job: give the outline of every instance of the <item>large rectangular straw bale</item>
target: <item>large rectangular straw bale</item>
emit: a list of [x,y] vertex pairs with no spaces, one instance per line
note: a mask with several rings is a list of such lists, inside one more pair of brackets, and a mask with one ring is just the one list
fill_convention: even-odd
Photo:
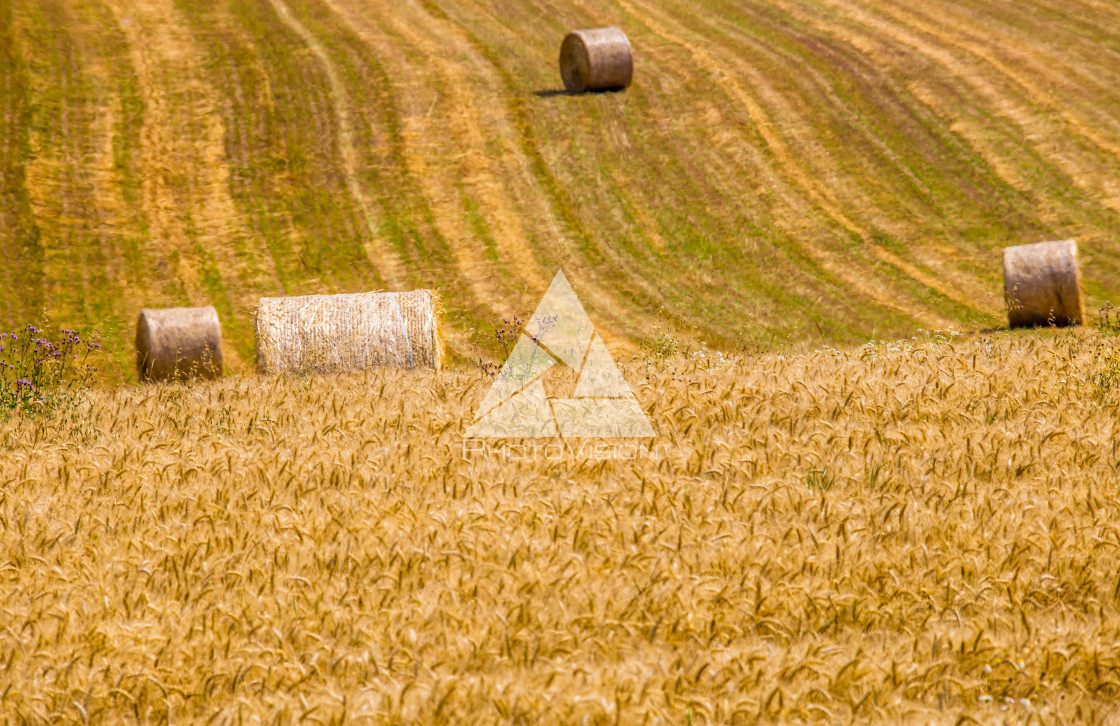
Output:
[[440,310],[438,297],[432,289],[406,292],[376,292],[349,294],[261,298],[256,314],[256,338],[259,370],[263,373],[286,371],[329,373],[362,370],[374,367],[420,368],[439,369],[442,363],[443,349],[438,329]]

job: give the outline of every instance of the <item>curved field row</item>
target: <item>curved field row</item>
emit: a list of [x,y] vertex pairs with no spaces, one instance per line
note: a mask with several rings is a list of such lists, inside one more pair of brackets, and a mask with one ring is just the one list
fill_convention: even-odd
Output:
[[[18,0],[0,30],[1,315],[9,326],[45,313],[57,324],[105,327],[124,361],[130,324],[139,305],[216,304],[223,317],[234,366],[252,357],[250,312],[259,296],[436,286],[446,300],[448,343],[461,359],[493,354],[491,325],[532,309],[557,268],[563,268],[611,344],[626,352],[661,324],[719,347],[785,346],[812,341],[847,343],[929,327],[991,327],[1003,321],[999,255],[1003,246],[1072,236],[1081,239],[1090,309],[1120,290],[1120,92],[1108,82],[1120,68],[1118,12],[1106,3],[1040,0],[1012,9],[992,0],[929,4],[871,0],[785,0],[759,5],[722,0],[613,0],[605,2],[450,0],[143,0]],[[612,24],[625,28],[635,49],[637,77],[627,92],[573,96],[560,93],[555,54],[566,29]]]

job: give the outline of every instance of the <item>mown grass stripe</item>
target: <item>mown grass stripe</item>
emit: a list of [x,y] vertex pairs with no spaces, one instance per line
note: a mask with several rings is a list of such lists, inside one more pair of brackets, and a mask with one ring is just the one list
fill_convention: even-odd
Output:
[[0,8],[0,134],[0,253],[3,257],[0,274],[4,286],[0,290],[0,307],[3,325],[10,326],[42,309],[43,261],[38,228],[34,219],[27,190],[26,165],[30,150],[30,132],[32,116],[31,78],[18,34],[23,23],[16,15],[14,3],[1,3]]

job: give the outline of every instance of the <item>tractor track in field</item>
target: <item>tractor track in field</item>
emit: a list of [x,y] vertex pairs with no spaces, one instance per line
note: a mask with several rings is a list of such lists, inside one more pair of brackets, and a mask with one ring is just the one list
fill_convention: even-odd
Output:
[[[222,100],[217,91],[202,74],[204,54],[170,0],[107,1],[129,46],[129,55],[136,74],[144,111],[139,141],[142,205],[151,226],[151,255],[169,263],[168,273],[182,282],[182,301],[194,306],[212,304],[227,315],[245,316],[256,306],[259,281],[251,270],[260,269],[265,279],[276,279],[271,253],[250,234],[229,190],[230,172],[225,152],[226,130],[219,110]],[[226,357],[234,368],[245,364],[236,347],[226,345]]]
[[[774,58],[775,67],[799,67],[801,71],[796,80],[803,86],[801,97],[803,104],[822,97],[837,119],[855,129],[859,137],[882,158],[888,160],[897,172],[914,184],[921,192],[928,193],[924,186],[897,157],[886,143],[860,121],[858,114],[836,92],[833,84],[818,71],[778,46],[771,47],[745,35],[723,17],[712,23],[703,13],[697,13],[715,37],[731,39],[750,46],[753,52]],[[813,142],[821,132],[808,123],[811,113],[796,108],[766,82],[764,76],[743,64],[744,74],[749,74],[769,106],[778,109],[774,117],[782,119],[781,127],[798,139],[800,147],[812,149],[812,153],[801,153],[802,157],[815,159],[827,164],[827,168],[807,170],[806,178],[845,179],[843,194],[839,196],[832,190],[827,193],[831,204],[844,204],[857,210],[860,216],[880,217],[883,210],[859,188],[858,180],[850,178],[830,156],[826,149]],[[961,280],[940,270],[936,273],[923,269],[894,253],[871,242],[871,231],[866,224],[859,224],[852,216],[853,227],[847,227],[866,242],[873,257],[894,267],[918,283],[967,308],[982,310],[996,309],[993,302],[978,306],[985,293],[975,280]],[[725,61],[741,63],[733,49],[723,56]],[[854,75],[859,71],[848,66],[847,71]],[[886,221],[873,219],[874,226]]]
[[283,0],[268,0],[281,21],[301,39],[312,52],[325,72],[330,88],[330,98],[336,126],[335,140],[342,162],[342,169],[350,196],[357,205],[368,230],[370,242],[365,249],[370,263],[391,286],[398,289],[406,278],[404,261],[382,238],[367,195],[358,176],[359,155],[355,147],[353,124],[350,109],[351,101],[327,50],[290,10]]
[[[1029,192],[1031,184],[1026,176],[1014,167],[1012,162],[1004,158],[996,151],[990,140],[992,133],[982,134],[975,131],[968,120],[953,116],[945,111],[945,99],[928,85],[933,82],[924,78],[907,81],[907,89],[920,102],[927,106],[940,118],[950,121],[949,131],[964,137],[983,159],[992,166],[998,176],[1012,187],[1023,192]],[[890,38],[856,17],[848,19],[855,26],[851,28],[837,24],[824,23],[811,12],[789,3],[782,5],[795,19],[851,45],[858,50],[888,67],[899,62],[897,56],[900,51],[898,45],[892,44]],[[962,94],[962,102],[967,101]]]
[[[894,65],[901,47],[941,69],[958,89],[959,98],[972,109],[963,116],[931,82],[932,73],[912,81],[911,90],[982,156],[1005,181],[1034,198],[1039,216],[1049,224],[1066,228],[1053,234],[1077,237],[1095,247],[1097,279],[1105,279],[1119,268],[1111,246],[1104,244],[1117,224],[1116,211],[1117,143],[1104,132],[1117,124],[1101,124],[1099,130],[1078,115],[1085,98],[1093,98],[1100,108],[1102,99],[1084,88],[1070,87],[1071,78],[1085,78],[1082,71],[1050,52],[1036,52],[1012,39],[1003,52],[1011,58],[997,58],[978,41],[960,42],[954,37],[968,31],[960,22],[952,23],[954,30],[939,30],[928,19],[909,26],[906,16],[895,10],[886,18],[873,15],[872,10],[843,5],[846,18],[858,25],[844,35],[889,66]],[[1071,216],[1055,198],[1068,185],[1085,199]],[[1041,85],[1011,66],[1016,63],[1038,71],[1047,84]],[[1096,74],[1108,77],[1108,66],[1099,65],[1107,55],[1097,55]],[[983,24],[995,36],[1002,28],[987,17]],[[994,117],[1003,121],[1002,129],[988,120]],[[1075,215],[1079,222],[1071,228],[1069,218]],[[1060,76],[1051,67],[1064,69]],[[1002,39],[988,44],[994,48]]]
[[[1036,108],[1046,109],[1044,113],[1032,112],[1036,119],[1054,115],[1063,121],[1066,133],[1056,132],[1051,136],[1055,139],[1070,133],[1083,139],[1115,159],[1120,161],[1120,143],[1108,139],[1070,110],[1073,106],[1055,99],[1048,88],[1054,86],[1056,80],[1042,63],[1032,69],[1046,79],[1045,85],[1035,82],[1029,74],[1018,71],[1008,62],[1002,60],[989,45],[965,38],[971,33],[959,23],[952,22],[948,14],[940,15],[940,24],[932,22],[925,14],[893,8],[883,3],[879,9],[894,22],[933,38],[942,47],[955,48],[986,64],[1022,90],[1021,96],[1030,101],[1031,112]],[[1106,205],[1120,212],[1120,182],[1100,179],[1097,184],[1087,183],[1094,175],[1086,169],[1092,167],[1092,162],[1086,159],[1078,163],[1075,159],[1061,155],[1053,155],[1054,162],[1059,164],[1079,186],[1101,195]],[[1024,129],[1035,124],[1025,114],[1012,119]],[[961,71],[961,65],[950,69],[964,78],[967,73]],[[953,55],[946,52],[942,57]]]
[[23,54],[29,61],[30,104],[39,118],[29,128],[28,145],[29,157],[24,167],[29,211],[34,222],[42,268],[37,310],[29,311],[36,319],[49,307],[56,320],[67,322],[96,310],[97,292],[117,280],[115,274],[120,264],[107,228],[102,201],[113,193],[103,185],[96,161],[111,137],[111,101],[115,95],[97,82],[105,72],[109,60],[86,14],[87,9],[60,2],[43,2],[37,12],[25,18],[29,35]]
[[[839,205],[799,164],[759,100],[732,76],[721,72],[729,58],[717,59],[713,53],[669,29],[669,21],[654,20],[653,16],[664,18],[662,14],[653,10],[649,4],[628,0],[619,0],[621,5],[659,36],[686,49],[709,72],[722,75],[724,90],[746,110],[774,159],[775,168],[788,179],[819,209],[844,229],[866,241],[870,240],[868,232],[842,212]],[[861,278],[857,272],[837,258],[834,254],[812,244],[800,244],[801,249],[815,260],[831,275],[855,293],[880,305],[928,325],[939,327],[947,322],[938,316],[931,316],[919,306],[897,299],[897,293],[881,283],[877,284]],[[766,82],[760,75],[752,74],[755,88],[766,88]],[[868,244],[873,254],[889,257],[893,255]],[[646,12],[638,12],[639,5]]]
[[[108,4],[125,36],[133,69],[137,75],[144,111],[139,141],[142,206],[151,229],[152,258],[172,261],[167,272],[181,283],[186,304],[202,305],[207,298],[201,286],[199,270],[201,263],[180,217],[183,203],[173,177],[182,173],[178,166],[186,160],[179,146],[183,124],[186,119],[169,86],[173,76],[176,86],[189,77],[188,57],[181,56],[185,49],[183,39],[170,37],[176,32],[167,25],[168,8],[157,6],[158,0],[142,0],[134,5],[109,0]],[[156,13],[163,17],[155,22],[158,29],[150,33],[140,25],[142,18],[151,19]],[[163,68],[168,62],[176,65],[175,73],[169,73]]]
[[35,262],[27,258],[24,242],[29,215],[27,196],[26,171],[22,156],[27,130],[20,121],[27,101],[26,62],[17,39],[13,6],[0,6],[0,96],[0,239],[12,241],[0,247],[0,308],[7,319],[13,319],[23,312],[23,305],[20,299],[20,281],[30,277],[28,270]]
[[[466,118],[475,109],[466,107],[465,95],[462,91],[462,73],[449,77],[429,42],[420,33],[398,17],[404,6],[399,4],[384,14],[381,7],[366,6],[365,11],[375,13],[383,22],[374,24],[339,1],[327,0],[326,4],[388,67],[389,75],[398,86],[397,98],[410,95],[415,103],[397,103],[402,128],[403,150],[408,172],[417,179],[433,212],[436,229],[450,247],[455,257],[452,262],[476,303],[494,309],[502,309],[500,287],[497,283],[500,273],[484,254],[461,221],[464,214],[465,204],[458,187],[463,178],[462,169],[465,157],[479,154],[479,146],[484,144],[476,117]],[[450,94],[450,99],[442,100],[437,92],[430,102],[420,102],[408,89],[422,89],[426,84],[423,76],[430,69],[417,67],[404,58],[385,52],[386,48],[402,43],[410,45],[420,43],[442,75],[433,87]],[[461,112],[445,119],[443,107],[451,107]],[[418,108],[428,103],[426,110],[421,114]],[[394,44],[394,34],[401,39]]]
[[[702,12],[695,16],[705,22],[716,41],[709,46],[719,53],[725,67],[737,67],[743,77],[751,80],[749,87],[757,89],[759,97],[773,112],[774,120],[768,140],[781,138],[780,133],[797,138],[801,153],[794,155],[789,152],[789,146],[782,141],[777,155],[777,166],[793,172],[785,175],[807,194],[831,219],[864,241],[863,251],[879,262],[893,267],[912,280],[965,308],[979,310],[974,292],[962,289],[951,280],[923,269],[873,241],[872,230],[857,217],[875,213],[876,204],[864,195],[857,185],[848,185],[842,196],[816,181],[823,178],[840,179],[845,176],[838,166],[821,169],[807,169],[797,158],[829,159],[828,149],[814,146],[814,140],[821,133],[809,123],[811,112],[797,108],[787,91],[776,88],[766,77],[740,58],[733,48],[727,48],[729,35],[727,28],[708,22]],[[797,64],[803,71],[797,78],[818,82],[815,88],[843,112],[851,112],[835,94],[830,84],[810,68]],[[860,134],[875,146],[874,135],[860,128]],[[768,54],[778,52],[752,42],[760,53]],[[751,119],[766,118],[765,111],[759,110],[760,115]],[[854,214],[844,213],[843,207],[854,209]],[[812,153],[805,153],[805,149],[815,149]],[[739,88],[737,93],[744,93],[745,89]],[[912,300],[911,306],[921,304]],[[896,296],[903,293],[895,289]]]
[[[1045,105],[1063,101],[1030,79],[1026,87],[981,56],[987,56],[1022,81],[1025,75],[1009,68],[1008,61],[994,58],[988,50],[953,40],[954,32],[940,31],[924,20],[919,28],[907,24],[901,10],[893,9],[881,16],[868,4],[825,0],[839,19],[826,19],[796,2],[782,0],[776,4],[801,22],[828,36],[850,44],[878,62],[885,72],[904,77],[908,92],[939,118],[948,130],[964,141],[1004,184],[1031,199],[1036,216],[1048,226],[1066,227],[1051,234],[1077,237],[1094,242],[1108,233],[1089,222],[1071,228],[1054,196],[1070,184],[1088,199],[1096,199],[1102,213],[1115,218],[1111,180],[1116,173],[1100,171],[1102,163],[1115,171],[1116,165],[1107,148],[1117,146],[1100,132],[1090,132],[1106,149],[1086,137],[1079,137],[1068,121]],[[1035,58],[1026,47],[1012,41],[1008,48],[1021,54],[1016,61],[1033,63]],[[1083,129],[1089,125],[1067,110],[1062,113]],[[996,35],[994,22],[981,23]],[[1051,70],[1041,75],[1057,82]],[[1081,217],[1088,205],[1081,205],[1076,214]],[[1038,241],[1038,236],[1020,241]]]
[[[541,268],[530,234],[521,218],[527,216],[509,190],[510,184],[528,181],[523,171],[529,165],[508,137],[516,133],[505,112],[505,103],[496,89],[501,85],[485,58],[480,57],[458,28],[445,18],[431,14],[424,5],[408,2],[401,6],[413,16],[407,20],[402,13],[389,13],[395,29],[432,57],[437,65],[442,87],[448,91],[447,106],[450,128],[462,150],[459,162],[462,181],[466,190],[472,192],[489,227],[500,259],[491,265],[496,273],[508,278],[513,275],[535,288],[545,289],[552,275]],[[455,64],[448,57],[452,53],[464,60]],[[491,149],[498,149],[502,155],[497,158]],[[338,0],[349,5],[354,0]]]
[[[1024,137],[1077,186],[1090,192],[1095,190],[1085,186],[1085,167],[1065,153],[1044,153],[1048,149],[1065,146],[1053,132],[1046,132],[1047,119],[1035,110],[1036,99],[1044,97],[1034,84],[1022,85],[1015,77],[1020,73],[1006,74],[1007,64],[989,61],[993,56],[983,50],[980,55],[970,51],[968,45],[957,40],[948,33],[920,20],[907,19],[907,14],[879,7],[874,10],[835,0],[825,0],[828,4],[870,32],[879,33],[892,46],[908,47],[942,68],[961,84],[970,89],[997,114],[1024,131]],[[969,53],[980,62],[989,65],[1025,91],[1019,96],[1008,94],[991,76],[976,72],[968,63],[951,52],[951,47]],[[1117,199],[1105,198],[1105,203],[1115,209]],[[1059,115],[1065,121],[1069,113],[1063,112]]]

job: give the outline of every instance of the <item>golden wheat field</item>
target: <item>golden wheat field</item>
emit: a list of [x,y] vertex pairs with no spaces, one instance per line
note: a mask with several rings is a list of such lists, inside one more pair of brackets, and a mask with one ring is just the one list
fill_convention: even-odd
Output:
[[1103,723],[1116,718],[1120,684],[1120,510],[1118,502],[1120,339],[1089,331],[976,336],[926,333],[908,341],[734,360],[650,356],[623,365],[658,434],[639,450],[604,445],[534,456],[511,448],[465,455],[463,433],[491,380],[473,370],[324,377],[234,377],[207,384],[127,387],[90,392],[86,402],[53,418],[15,416],[0,430],[0,713],[11,722],[156,723],[752,723],[756,722]]

